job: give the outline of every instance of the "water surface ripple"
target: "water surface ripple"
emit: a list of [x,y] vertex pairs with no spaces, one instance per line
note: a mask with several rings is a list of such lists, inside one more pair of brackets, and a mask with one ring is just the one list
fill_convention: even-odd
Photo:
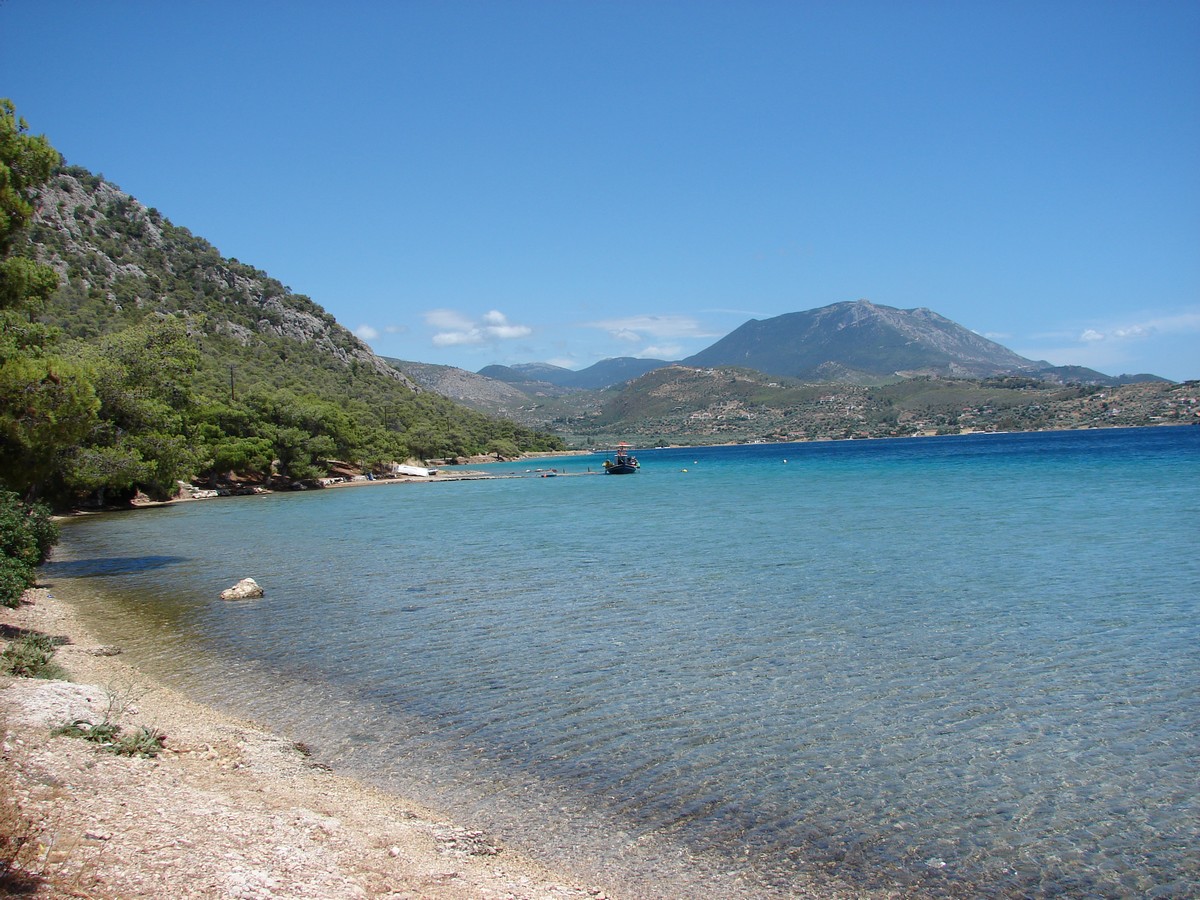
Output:
[[[1200,896],[1198,747],[1200,603],[1200,427],[645,451],[639,475],[398,485],[199,503],[71,523],[48,577],[58,591],[106,599],[92,608],[105,635],[161,675],[315,745],[325,759],[431,803],[450,804],[538,849],[603,875],[672,882],[686,869],[749,895],[785,894],[804,879],[832,878],[862,889],[906,887],[932,895],[1142,897]],[[216,600],[219,590],[248,574],[266,587],[265,600],[237,605]],[[601,456],[552,463],[570,473],[598,472]]]

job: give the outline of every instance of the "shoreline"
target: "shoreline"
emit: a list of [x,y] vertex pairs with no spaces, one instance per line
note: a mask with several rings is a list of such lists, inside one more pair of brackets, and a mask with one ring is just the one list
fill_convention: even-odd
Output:
[[[492,898],[621,900],[611,887],[588,885],[502,846],[495,838],[445,814],[339,774],[311,761],[304,746],[281,739],[253,723],[198,704],[125,663],[116,649],[99,646],[71,604],[41,587],[29,589],[18,608],[0,610],[5,638],[31,630],[68,639],[54,656],[71,681],[0,677],[0,723],[4,730],[0,782],[34,829],[36,851],[24,864],[42,881],[31,897],[90,896],[400,898]],[[121,711],[112,718],[129,728],[147,726],[166,733],[165,749],[155,758],[118,757],[77,738],[50,735],[53,727],[78,717],[99,721],[114,707]]]
[[[720,900],[872,900],[895,896],[891,891],[798,874],[787,886],[762,884],[697,858],[684,848],[640,846],[651,855],[629,868],[630,859],[616,865],[605,855],[570,862],[571,853],[540,855],[506,843],[506,829],[488,831],[449,806],[412,799],[400,788],[380,787],[315,760],[310,749],[249,718],[200,703],[123,659],[120,647],[100,644],[77,604],[40,585],[27,591],[17,609],[0,608],[0,645],[29,630],[65,640],[54,655],[68,681],[0,676],[0,843],[6,838],[2,803],[11,797],[32,829],[34,854],[21,862],[37,887],[20,893],[31,898],[219,897],[243,900],[376,900],[675,900],[680,897]],[[142,726],[165,734],[164,750],[155,758],[117,757],[78,737],[52,736],[55,727],[82,718],[99,723],[113,707],[120,711],[110,719],[131,731]],[[606,823],[619,843],[622,826]]]

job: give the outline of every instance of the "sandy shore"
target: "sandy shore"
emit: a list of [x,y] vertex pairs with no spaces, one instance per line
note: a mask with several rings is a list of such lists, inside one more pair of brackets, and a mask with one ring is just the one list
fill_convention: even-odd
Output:
[[[0,799],[9,798],[8,818],[18,815],[33,829],[21,863],[32,875],[33,897],[320,898],[615,898],[638,893],[614,894],[612,886],[583,885],[504,848],[491,837],[436,812],[337,775],[312,762],[301,747],[197,703],[146,677],[97,644],[68,603],[34,588],[16,610],[0,609],[0,625],[7,640],[25,629],[68,638],[54,658],[69,672],[70,682],[0,677]],[[52,727],[73,719],[102,720],[110,709],[112,718],[127,727],[148,726],[166,733],[166,750],[154,759],[119,757],[77,738],[51,735]]]

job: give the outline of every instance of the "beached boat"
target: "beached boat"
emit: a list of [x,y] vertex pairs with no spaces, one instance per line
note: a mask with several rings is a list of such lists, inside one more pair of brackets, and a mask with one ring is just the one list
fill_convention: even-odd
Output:
[[604,465],[607,474],[635,474],[640,467],[638,460],[632,454],[632,446],[622,441],[617,447],[613,459],[605,460]]

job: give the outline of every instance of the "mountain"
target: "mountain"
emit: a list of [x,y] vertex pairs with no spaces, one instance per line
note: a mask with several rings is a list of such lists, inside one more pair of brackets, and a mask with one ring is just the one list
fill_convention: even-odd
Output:
[[1029,360],[925,308],[902,310],[861,300],[837,303],[817,309],[786,314],[764,320],[750,320],[716,343],[683,361],[688,366],[739,366],[777,375],[817,381],[862,381],[930,375],[979,378],[1002,374],[1025,373],[1049,367],[1047,363]]
[[422,387],[463,403],[471,407],[491,412],[518,406],[527,403],[529,399],[526,394],[506,381],[481,375],[456,367],[403,360],[389,357],[382,357],[391,367]]
[[1113,387],[1075,383],[1064,385],[1020,375],[1004,375],[979,380],[924,376],[894,380],[886,384],[820,383],[764,374],[749,368],[670,366],[652,371],[620,389],[597,395],[603,400],[597,409],[552,424],[574,446],[607,446],[624,439],[643,446],[665,444],[697,445],[728,442],[816,440],[962,433],[974,431],[1021,431],[1051,429],[1200,423],[1200,397],[1197,382],[1177,384],[1162,380]]
[[1114,386],[1151,382],[1172,383],[1170,380],[1156,375],[1143,373],[1137,374],[1124,374],[1117,376],[1110,376],[1089,368],[1080,366],[1047,366],[1031,373],[1043,381],[1061,384],[1069,384],[1073,383]]
[[664,360],[629,357],[619,357],[602,360],[584,369],[571,373],[571,377],[555,382],[565,386],[593,390],[600,390],[628,382],[646,373],[671,364]]
[[515,385],[547,385],[572,390],[601,390],[627,382],[648,372],[670,364],[664,360],[627,357],[605,359],[579,371],[544,363],[529,363],[510,366],[490,365],[480,370],[477,374]]
[[[980,378],[1016,374],[1058,384],[1079,383],[1111,386],[1164,379],[1151,375],[1110,376],[1081,366],[1053,366],[1046,362],[1028,359],[926,308],[903,310],[859,300],[760,320],[750,320],[711,346],[681,361],[685,366],[704,367],[736,366],[769,374],[825,383],[883,384],[900,379],[926,375],[957,378]],[[569,388],[598,390],[621,384],[671,363],[625,357],[605,360],[578,372],[547,364],[533,363],[507,367],[490,366],[479,373],[520,385],[536,381]]]
[[572,370],[546,363],[528,363],[511,366],[491,365],[482,368],[477,374],[512,384],[541,383],[559,386],[566,386],[559,383],[564,378],[568,380],[575,374]]
[[62,169],[39,192],[35,219],[29,233],[32,255],[58,271],[61,285],[50,314],[69,336],[87,338],[114,329],[145,314],[176,314],[191,320],[203,330],[245,348],[264,340],[280,339],[308,347],[343,365],[357,365],[413,390],[415,385],[376,356],[371,349],[308,297],[293,292],[266,274],[236,260],[222,258],[214,246],[171,222],[104,179],[76,166]]
[[560,396],[570,392],[574,389],[558,384],[556,380],[574,374],[571,370],[543,363],[530,363],[513,366],[491,365],[479,370],[478,376],[507,384],[531,396]]
[[492,377],[450,366],[414,362],[384,357],[386,362],[427,390],[435,392],[482,413],[511,420],[529,428],[546,429],[556,420],[580,414],[581,410],[595,408],[597,404],[589,392],[559,387],[548,382],[520,380],[520,374],[503,366],[488,367],[485,371],[496,370],[503,378]]
[[554,449],[559,439],[478,412],[426,389],[382,359],[317,303],[250,265],[223,256],[212,245],[88,170],[72,166],[59,169],[36,193],[36,212],[20,252],[56,270],[61,284],[39,318],[62,331],[66,351],[102,342],[107,336],[155,323],[174,323],[200,351],[198,368],[187,385],[209,420],[203,425],[220,440],[273,441],[276,459],[295,458],[296,449],[282,442],[297,439],[295,428],[307,436],[316,455],[379,463],[398,453],[424,457],[466,456],[501,446],[506,454],[525,449]]

